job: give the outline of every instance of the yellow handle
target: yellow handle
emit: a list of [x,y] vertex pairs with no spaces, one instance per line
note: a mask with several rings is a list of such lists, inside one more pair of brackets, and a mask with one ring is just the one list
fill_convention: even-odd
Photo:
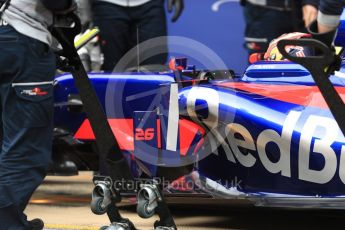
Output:
[[87,30],[87,31],[78,38],[75,40],[74,44],[77,50],[78,50],[94,38],[99,34],[99,30],[96,26],[95,28]]

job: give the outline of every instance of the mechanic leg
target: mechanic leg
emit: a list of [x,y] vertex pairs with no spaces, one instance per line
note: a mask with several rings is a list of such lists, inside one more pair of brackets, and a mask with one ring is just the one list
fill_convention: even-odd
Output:
[[293,24],[291,20],[291,13],[286,11],[282,11],[269,9],[251,4],[247,2],[244,8],[244,17],[246,22],[245,35],[245,44],[249,54],[256,53],[262,53],[266,51],[270,42],[274,39],[285,33],[294,32],[294,28]]
[[[141,45],[139,48],[140,54],[141,65],[162,65],[166,64],[168,52],[167,43],[167,25],[164,4],[164,0],[157,0],[155,1],[151,1],[145,4],[138,7],[133,7],[130,11],[130,15],[132,19],[138,23],[131,26],[131,47],[135,47],[138,43],[137,40],[139,37],[139,43],[141,43],[154,38],[161,37],[159,41],[155,40],[155,43],[149,43],[145,46]],[[138,32],[138,38],[137,38],[137,32]]]
[[[99,27],[100,31],[100,41],[101,49],[104,55],[104,61],[102,69],[105,71],[110,72],[114,71],[115,66],[121,59],[124,54],[129,50],[130,30],[130,19],[127,13],[128,9],[125,7],[118,6],[118,5],[100,1],[94,1],[93,4],[94,21],[95,25]],[[125,71],[120,69],[115,71]]]
[[5,33],[7,37],[11,36],[17,40],[14,42],[0,45],[0,50],[8,60],[0,59],[0,66],[6,66],[6,68],[1,68],[0,96],[1,96],[3,132],[2,149],[0,156],[0,217],[1,229],[18,230],[31,229],[23,212],[33,192],[42,181],[46,173],[46,170],[50,160],[52,135],[53,89],[52,81],[55,71],[55,58],[53,54],[43,43],[20,34],[9,27]]

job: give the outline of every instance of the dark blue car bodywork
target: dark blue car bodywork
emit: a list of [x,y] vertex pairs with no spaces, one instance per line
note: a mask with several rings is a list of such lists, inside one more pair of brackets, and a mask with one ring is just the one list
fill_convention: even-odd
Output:
[[[192,181],[194,186],[190,189],[183,186],[168,187],[166,191],[196,194],[200,193],[219,198],[247,200],[258,206],[317,208],[345,208],[345,139],[308,71],[302,66],[289,62],[259,62],[249,66],[244,75],[226,79],[214,79],[207,81],[195,81],[190,76],[190,71],[186,71],[182,78],[189,86],[178,83],[177,108],[174,104],[171,85],[176,81],[174,72],[158,73],[89,74],[93,84],[123,151],[127,154],[133,175],[139,177],[144,173],[151,177],[164,177],[170,173],[161,174],[158,166],[169,166],[171,175],[175,169],[177,176],[172,178],[183,182]],[[74,140],[80,145],[94,141],[78,98],[78,93],[74,85],[72,76],[68,74],[56,77],[55,98],[55,125],[73,135]],[[158,148],[165,154],[174,153],[167,161],[162,163],[136,159],[136,155],[145,150],[140,141],[144,141],[150,154],[158,154]],[[171,150],[168,128],[163,125],[173,121],[170,116],[177,112],[180,118],[177,124],[177,139],[174,143],[176,148]],[[343,68],[330,77],[341,97],[345,97],[345,71]],[[135,119],[145,117],[145,114],[151,118],[146,120],[150,127],[154,127],[153,134],[146,133],[145,124],[136,122]],[[345,46],[344,29],[344,20],[336,41],[340,45]],[[150,113],[156,114],[158,122],[152,120]],[[177,164],[170,163],[177,159]],[[178,167],[180,161],[183,167]],[[88,165],[89,169],[95,170]]]

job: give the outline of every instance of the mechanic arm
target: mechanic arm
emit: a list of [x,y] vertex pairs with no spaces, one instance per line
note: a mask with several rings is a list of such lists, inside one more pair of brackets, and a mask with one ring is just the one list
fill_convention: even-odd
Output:
[[89,27],[92,23],[92,19],[91,2],[93,0],[75,0],[75,3],[76,1],[78,7],[77,11],[77,15],[78,15],[81,21],[83,28],[82,32],[83,31],[84,31],[89,28]]
[[184,0],[168,0],[168,11],[170,14],[173,10],[174,7],[175,9],[175,10],[174,14],[172,18],[172,22],[176,22],[182,13],[184,8]]
[[318,10],[319,0],[303,0],[302,3],[302,8],[303,18],[305,25],[305,27],[309,26],[317,17],[318,13]]
[[341,0],[321,0],[320,3],[319,11],[317,21],[318,19],[318,31],[319,33],[323,33],[331,31],[336,29],[339,24],[340,18],[341,13],[342,13],[345,2]]

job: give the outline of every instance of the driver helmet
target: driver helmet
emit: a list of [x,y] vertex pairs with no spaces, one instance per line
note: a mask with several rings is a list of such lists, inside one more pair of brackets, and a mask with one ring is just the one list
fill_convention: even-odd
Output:
[[[264,55],[264,60],[275,61],[281,61],[285,60],[285,59],[279,51],[277,45],[277,44],[280,40],[289,39],[293,39],[312,38],[311,34],[304,33],[298,32],[292,32],[294,33],[290,33],[284,34],[277,38],[271,41],[267,50],[265,54]],[[312,55],[312,51],[310,48],[299,46],[286,46],[285,48],[287,53],[288,53],[293,56],[301,57],[310,56]]]

